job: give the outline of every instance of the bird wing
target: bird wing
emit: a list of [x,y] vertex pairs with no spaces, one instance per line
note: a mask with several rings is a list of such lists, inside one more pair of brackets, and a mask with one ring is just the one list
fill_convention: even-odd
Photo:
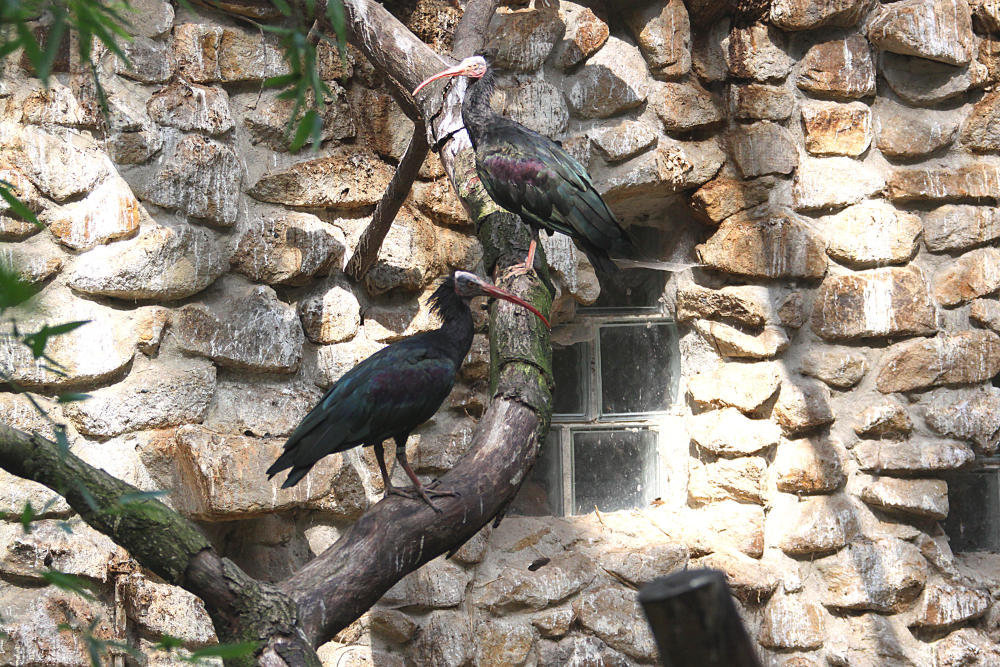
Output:
[[356,366],[338,380],[302,421],[285,443],[284,452],[267,471],[269,476],[290,467],[307,468],[328,454],[348,449],[359,444],[379,442],[389,437],[408,432],[433,415],[451,390],[457,369],[451,359],[411,339],[382,349]]
[[511,123],[496,129],[488,141],[481,142],[477,152],[477,173],[492,198],[504,208],[525,218],[530,223],[565,234],[606,251],[626,238],[624,231],[595,188],[584,167],[553,141],[535,132]]

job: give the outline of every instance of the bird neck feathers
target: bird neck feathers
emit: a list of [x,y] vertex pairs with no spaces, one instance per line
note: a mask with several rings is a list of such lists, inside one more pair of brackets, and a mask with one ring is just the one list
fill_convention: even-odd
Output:
[[496,85],[494,73],[492,68],[488,68],[484,75],[470,84],[463,101],[462,111],[463,121],[468,132],[474,148],[477,146],[487,125],[498,115],[492,108],[490,101]]

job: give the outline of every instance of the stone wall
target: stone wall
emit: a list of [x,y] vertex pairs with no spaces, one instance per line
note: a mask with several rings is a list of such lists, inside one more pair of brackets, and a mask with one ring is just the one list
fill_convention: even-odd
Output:
[[[633,600],[638,585],[689,565],[724,569],[767,665],[983,665],[1000,663],[1000,564],[993,554],[953,555],[938,522],[949,512],[945,472],[997,451],[1000,393],[990,382],[1000,371],[1000,208],[1000,106],[991,87],[1000,77],[1000,14],[994,2],[957,0],[776,0],[758,16],[701,0],[585,5],[537,2],[503,9],[491,26],[506,114],[560,140],[591,170],[600,190],[624,220],[660,230],[675,259],[703,265],[671,276],[662,302],[681,323],[681,401],[667,417],[669,493],[651,508],[564,518],[514,516],[398,583],[375,609],[321,650],[329,664],[634,664],[654,661],[655,647]],[[371,273],[357,285],[340,272],[404,148],[412,128],[362,57],[351,51],[346,71],[331,49],[322,51],[321,72],[337,96],[326,112],[320,153],[289,155],[281,137],[290,106],[259,84],[286,69],[273,42],[215,13],[195,14],[158,0],[140,0],[129,68],[107,53],[100,64],[111,115],[102,119],[88,74],[68,58],[46,92],[15,57],[0,80],[0,178],[15,184],[48,228],[42,232],[0,208],[2,254],[42,288],[35,311],[17,314],[24,326],[49,318],[92,322],[57,341],[51,352],[66,374],[55,374],[14,347],[0,347],[0,369],[34,391],[55,420],[67,422],[74,453],[144,489],[169,489],[166,502],[202,524],[216,545],[257,577],[280,579],[327,546],[381,494],[381,481],[370,451],[330,456],[297,488],[280,490],[263,476],[286,436],[331,382],[381,345],[435,325],[422,300],[437,278],[452,267],[477,270],[481,251],[435,157],[428,160]],[[0,474],[0,664],[87,664],[85,646],[55,626],[100,619],[95,632],[143,646],[149,664],[172,664],[147,648],[162,634],[177,636],[191,649],[215,640],[205,610],[193,596],[155,580],[42,487]],[[486,398],[487,344],[480,334],[455,390],[440,413],[410,440],[410,458],[423,475],[441,474],[464,452]],[[582,255],[557,239],[546,242],[557,280],[560,321],[597,296],[595,276]],[[447,0],[388,3],[424,40],[445,51],[459,13]],[[92,603],[41,585],[44,565],[86,577],[100,593]],[[0,392],[0,413],[17,427],[52,432],[21,396]],[[26,500],[42,514],[29,535],[16,520]],[[52,398],[65,389],[91,393],[86,402],[59,406]]]

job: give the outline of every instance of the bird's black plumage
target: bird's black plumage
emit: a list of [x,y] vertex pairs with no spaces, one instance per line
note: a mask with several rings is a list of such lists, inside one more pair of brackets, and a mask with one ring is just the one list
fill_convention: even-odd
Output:
[[618,271],[608,254],[612,251],[627,252],[631,244],[625,231],[595,188],[585,168],[554,141],[495,112],[489,103],[495,84],[493,69],[488,67],[484,75],[470,84],[462,106],[463,120],[475,150],[477,172],[486,190],[498,205],[519,216],[532,227],[561,232],[573,238],[597,269],[606,272]]
[[442,316],[443,324],[439,329],[419,334],[390,345],[367,358],[339,379],[307,415],[286,442],[283,453],[267,471],[269,477],[285,469],[291,469],[282,487],[294,486],[322,457],[360,445],[376,445],[389,438],[401,439],[404,444],[411,431],[434,415],[453,387],[456,374],[471,345],[473,334],[473,322],[468,303],[455,293],[455,277],[447,277],[431,296],[431,308]]

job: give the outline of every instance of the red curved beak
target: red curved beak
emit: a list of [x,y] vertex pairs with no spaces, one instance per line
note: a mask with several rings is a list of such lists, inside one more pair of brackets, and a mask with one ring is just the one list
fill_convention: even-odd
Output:
[[444,78],[465,75],[467,72],[468,67],[460,64],[441,71],[428,78],[422,82],[414,89],[412,94],[416,96],[419,91],[434,81]]
[[480,284],[482,291],[487,295],[513,303],[530,311],[536,316],[545,324],[547,328],[551,329],[550,323],[534,306],[513,294],[502,289],[484,282]]

